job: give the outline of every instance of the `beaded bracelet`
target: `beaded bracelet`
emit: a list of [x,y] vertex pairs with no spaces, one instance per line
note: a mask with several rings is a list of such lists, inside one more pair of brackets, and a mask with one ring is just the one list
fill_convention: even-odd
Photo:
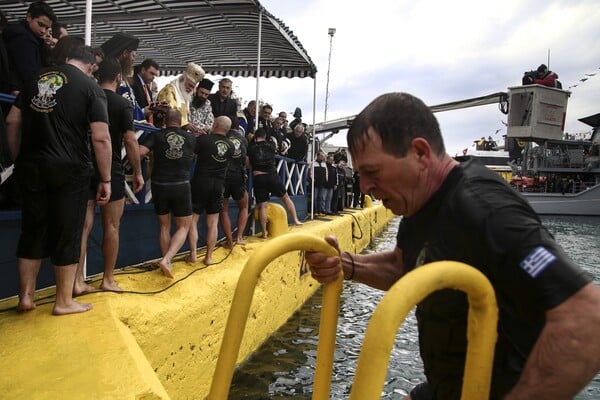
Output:
[[344,278],[347,280],[352,280],[355,273],[355,263],[354,259],[350,253],[346,251],[345,253],[347,254],[351,261],[351,272],[348,278]]

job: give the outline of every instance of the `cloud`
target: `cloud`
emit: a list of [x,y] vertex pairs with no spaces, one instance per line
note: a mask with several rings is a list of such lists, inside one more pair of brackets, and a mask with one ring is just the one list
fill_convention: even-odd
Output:
[[[565,88],[575,84],[567,113],[566,130],[570,132],[586,131],[590,128],[576,119],[599,112],[600,74],[580,83],[586,73],[600,72],[600,47],[596,44],[600,33],[600,9],[596,0],[552,0],[544,1],[508,0],[500,2],[484,2],[472,0],[435,1],[377,0],[364,1],[298,0],[287,1],[261,0],[263,6],[292,29],[318,68],[316,84],[316,122],[323,120],[329,49],[328,27],[337,28],[333,39],[327,116],[329,120],[354,115],[381,93],[406,90],[432,105],[504,91],[509,87],[519,85],[524,71],[534,69],[541,63],[547,63],[550,48],[550,68],[558,73]],[[483,135],[487,136],[504,127],[500,122],[507,119],[494,105],[437,114],[449,153],[455,154]],[[311,79],[262,79],[260,83],[261,99],[273,104],[275,110],[293,111],[296,106],[301,107],[305,123],[313,120],[313,83]],[[255,79],[234,79],[234,88],[248,101],[255,96]],[[330,140],[335,145],[345,145],[344,133],[340,133]]]

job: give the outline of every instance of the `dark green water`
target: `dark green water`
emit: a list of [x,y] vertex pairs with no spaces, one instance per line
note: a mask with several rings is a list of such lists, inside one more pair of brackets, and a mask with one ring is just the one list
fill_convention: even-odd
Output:
[[[235,373],[229,399],[310,399],[312,392],[321,297],[319,290],[288,323],[272,336],[251,359]],[[343,290],[339,320],[331,393],[331,399],[347,399],[350,392],[350,384],[354,378],[358,357],[368,321],[384,292],[354,283],[346,283]],[[544,223],[569,255],[585,269],[594,275],[596,283],[600,285],[600,266],[597,259],[600,254],[600,217],[570,217],[555,216],[542,218]],[[421,362],[418,352],[418,341],[415,318],[411,313],[398,332],[395,346],[391,354],[388,374],[381,399],[401,399],[412,387],[423,379]],[[387,250],[394,246],[398,220],[394,220],[376,240],[366,249],[365,253]],[[579,400],[600,399],[600,374],[575,398]]]

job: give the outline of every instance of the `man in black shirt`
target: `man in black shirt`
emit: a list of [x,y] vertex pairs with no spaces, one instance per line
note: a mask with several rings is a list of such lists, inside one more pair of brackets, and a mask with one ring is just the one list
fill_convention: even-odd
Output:
[[12,94],[17,94],[30,80],[35,78],[35,74],[43,67],[47,65],[47,61],[48,51],[44,41],[44,37],[51,29],[54,22],[56,22],[56,17],[51,7],[43,1],[35,1],[29,7],[25,19],[8,24],[2,33],[10,65],[10,81]]
[[198,137],[196,147],[197,159],[192,184],[192,192],[193,214],[189,235],[190,254],[188,258],[188,262],[196,262],[197,256],[196,252],[198,237],[197,225],[201,214],[206,212],[206,223],[207,227],[206,240],[206,254],[203,261],[206,266],[212,264],[212,254],[216,245],[218,229],[218,218],[223,206],[224,181],[228,165],[233,157],[234,147],[226,136],[231,127],[231,119],[226,116],[220,116],[215,118],[211,133]]
[[259,219],[262,231],[261,238],[267,238],[267,202],[271,195],[279,197],[282,201],[289,214],[292,218],[294,225],[302,225],[297,216],[294,204],[286,192],[284,187],[276,172],[275,161],[275,156],[276,152],[275,145],[271,142],[266,140],[266,131],[259,129],[255,134],[254,141],[249,145],[248,152],[248,157],[253,170],[253,183],[257,206],[259,209]]
[[291,158],[297,161],[306,161],[306,157],[308,152],[308,138],[304,132],[304,125],[299,124],[294,127],[293,132],[288,134],[287,138],[290,144],[289,150],[287,152],[287,157]]
[[[159,263],[160,268],[167,277],[173,278],[171,260],[183,245],[186,239],[192,218],[191,193],[189,180],[190,170],[194,157],[194,150],[196,139],[193,134],[181,128],[182,117],[180,111],[176,109],[170,109],[167,114],[166,123],[167,127],[159,131],[154,132],[144,138],[140,145],[140,156],[145,157],[152,149],[154,156],[154,163],[151,178],[151,186],[155,210],[160,225],[159,242],[163,257]],[[175,217],[176,232],[171,237],[171,212]]]
[[[118,255],[119,247],[119,228],[125,202],[125,176],[121,153],[124,144],[129,163],[133,171],[133,192],[138,193],[144,185],[140,164],[139,147],[133,126],[132,107],[131,103],[115,92],[121,81],[121,66],[117,60],[112,58],[108,58],[101,63],[97,72],[98,82],[107,97],[107,106],[112,147],[111,180],[111,196],[108,203],[100,206],[103,230],[102,248],[104,272],[100,289],[110,291],[122,291],[114,279],[114,270]],[[89,199],[82,238],[81,254],[73,292],[74,296],[95,289],[84,282],[83,270],[88,239],[93,224],[95,203],[94,199]],[[92,189],[97,185],[99,176],[96,173],[92,180]]]
[[[405,93],[389,93],[376,98],[353,121],[347,137],[353,163],[360,172],[362,192],[372,193],[397,215],[402,215],[395,250],[356,256],[346,252],[331,258],[322,253],[306,253],[313,276],[321,282],[330,282],[338,278],[341,266],[345,278],[368,284],[386,291],[405,274],[435,261],[458,261],[472,266],[484,274],[493,286],[499,309],[497,335],[491,378],[490,399],[572,399],[600,369],[600,289],[592,283],[592,277],[568,258],[527,202],[498,175],[476,160],[459,163],[447,154],[438,123],[430,108],[417,98]],[[427,380],[413,389],[407,400],[460,399],[466,357],[468,305],[465,293],[449,289],[432,292],[416,306],[420,350]],[[336,239],[330,235],[326,240],[339,251]]]
[[237,113],[237,102],[231,98],[232,88],[232,81],[228,78],[224,78],[219,81],[219,87],[217,92],[209,95],[208,100],[210,100],[214,117],[223,116],[235,116]]
[[238,130],[239,126],[238,120],[235,116],[231,116],[232,127],[227,134],[227,137],[233,145],[233,151],[232,160],[229,162],[224,183],[223,207],[219,217],[227,242],[228,249],[234,246],[231,223],[229,216],[229,198],[231,197],[237,203],[238,208],[236,244],[244,244],[243,235],[246,225],[248,217],[248,193],[246,188],[247,180],[247,169],[249,165],[247,154],[248,143],[246,139]]
[[56,315],[84,312],[92,309],[91,305],[73,300],[72,293],[79,255],[90,177],[93,172],[89,136],[90,132],[100,179],[96,191],[96,201],[101,205],[108,203],[111,193],[111,147],[105,94],[90,77],[95,59],[90,47],[80,45],[68,54],[66,64],[52,67],[41,71],[25,85],[7,117],[7,132],[12,156],[15,160],[15,173],[22,195],[22,228],[17,251],[20,280],[18,311],[28,311],[36,308],[33,300],[38,272],[43,258],[50,256],[53,263],[56,279],[56,301],[52,313]]

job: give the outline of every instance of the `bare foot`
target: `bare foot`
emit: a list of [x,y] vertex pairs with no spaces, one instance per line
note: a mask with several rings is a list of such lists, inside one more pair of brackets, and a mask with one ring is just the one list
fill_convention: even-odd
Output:
[[161,269],[166,276],[170,278],[172,278],[174,277],[172,271],[170,262],[165,261],[164,257],[163,259],[160,260],[159,265]]
[[114,280],[110,282],[106,282],[103,280],[101,286],[100,284],[100,289],[105,291],[122,292],[122,290]]
[[75,282],[72,294],[74,295],[72,296],[79,296],[96,290],[96,288],[84,282]]
[[52,312],[53,315],[62,315],[85,312],[90,310],[94,307],[88,303],[82,303],[72,300],[68,305],[62,306],[55,305]]
[[227,239],[223,244],[222,246],[226,249],[232,249],[234,245],[232,239]]
[[208,265],[212,265],[213,263],[211,258],[205,257],[203,261],[204,264],[208,266]]
[[188,254],[185,258],[185,262],[193,264],[197,262],[197,258],[196,257],[191,255],[192,254]]
[[244,238],[241,237],[237,238],[236,243],[236,244],[241,245],[246,245],[246,242],[242,239]]
[[19,302],[16,308],[17,312],[21,312],[19,313],[30,311],[35,309],[36,307],[35,303],[33,302],[33,298],[29,296],[25,296],[23,297],[19,297]]
[[262,239],[266,239],[268,238],[268,234],[264,233],[259,236],[258,237]]
[[294,225],[296,226],[300,226],[304,224],[300,221],[298,220],[296,220],[295,222],[294,220]]

